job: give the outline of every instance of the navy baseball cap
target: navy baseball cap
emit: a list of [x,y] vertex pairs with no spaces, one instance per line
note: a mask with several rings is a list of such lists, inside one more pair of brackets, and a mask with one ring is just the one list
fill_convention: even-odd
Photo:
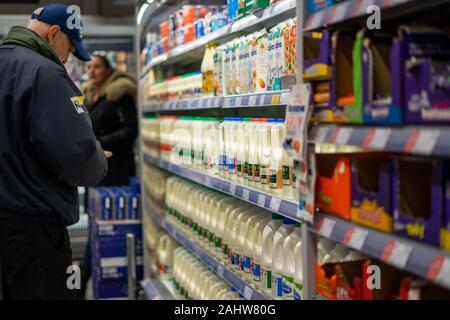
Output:
[[92,59],[85,49],[82,44],[82,33],[81,33],[83,25],[79,16],[78,15],[74,16],[75,12],[70,8],[63,4],[48,4],[38,9],[32,14],[31,19],[35,19],[51,25],[58,25],[61,29],[68,37],[75,49],[74,55],[79,59],[83,61],[89,61]]

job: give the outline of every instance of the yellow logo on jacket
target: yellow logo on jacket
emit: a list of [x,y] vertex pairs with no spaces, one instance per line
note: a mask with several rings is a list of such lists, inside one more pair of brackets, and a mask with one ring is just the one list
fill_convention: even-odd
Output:
[[84,113],[84,108],[83,110],[84,102],[84,97],[82,96],[75,96],[70,98],[73,105],[78,114]]

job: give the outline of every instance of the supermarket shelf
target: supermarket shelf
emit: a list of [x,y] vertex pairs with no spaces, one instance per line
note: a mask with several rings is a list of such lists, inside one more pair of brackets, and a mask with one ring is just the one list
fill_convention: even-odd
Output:
[[[245,31],[251,32],[256,31],[259,26],[269,24],[270,20],[287,16],[294,16],[295,12],[296,0],[285,0],[285,1],[278,3],[264,9],[260,10],[229,25],[199,39],[185,45],[174,48],[168,53],[154,58],[145,68],[141,74],[141,79],[145,76],[150,68],[163,64],[173,64],[174,62],[182,60],[185,56],[190,55],[198,50],[204,50],[204,46],[211,41],[216,41],[220,40],[225,41],[234,37],[239,33]],[[202,55],[195,54],[197,58]]]
[[169,280],[162,280],[154,278],[155,279],[146,278],[140,283],[145,293],[148,300],[175,300],[175,297],[173,285]]
[[185,235],[168,222],[164,220],[162,224],[163,228],[175,239],[179,242],[186,248],[198,257],[205,264],[233,287],[239,291],[247,300],[266,300],[267,298],[262,294],[254,290],[251,285],[242,279],[230,270],[226,268],[224,264],[218,261],[203,249],[194,243]]
[[205,186],[225,193],[248,202],[284,216],[288,217],[295,220],[299,220],[297,213],[297,204],[293,201],[287,200],[247,186],[241,185],[222,178],[205,174],[192,169],[173,164],[167,161],[153,158],[144,153],[144,161],[148,164],[159,167],[187,179]]
[[[392,234],[382,232],[372,229],[326,214],[316,213],[314,224],[309,226],[310,231],[360,251],[372,257],[381,259],[392,265],[428,279],[440,285],[450,289],[450,252],[410,239]],[[272,196],[257,190],[252,189],[246,186],[238,185],[220,178],[208,176],[199,172],[160,160],[148,157],[144,153],[144,161],[149,164],[158,166],[180,176],[206,186],[226,193],[251,203],[262,207],[294,220],[303,222],[297,215],[297,203]],[[400,258],[403,251],[409,252],[408,257],[403,260]],[[390,255],[388,251],[390,245],[396,247]]]
[[450,127],[436,126],[429,126],[423,127],[419,126],[391,127],[342,126],[331,124],[326,124],[322,125],[317,125],[311,129],[309,138],[311,142],[318,143],[359,146],[360,147],[374,150],[421,155],[443,157],[450,157]]
[[317,213],[315,219],[314,225],[310,227],[310,230],[320,235],[345,245],[370,256],[381,260],[400,269],[402,269],[427,279],[437,284],[450,289],[450,252],[433,246],[410,239],[392,234],[382,232],[372,229],[332,216],[325,214]]
[[[348,0],[346,1],[325,9],[308,15],[304,28],[304,31],[311,31],[325,27],[328,28],[332,28],[338,24],[362,17],[367,15],[366,9],[371,5],[376,5],[382,9],[392,11],[398,9],[399,11],[397,15],[405,14],[409,12],[417,12],[443,4],[445,4],[446,0],[428,0],[426,1],[412,0]],[[387,15],[383,14],[383,18]]]
[[279,91],[228,96],[224,97],[210,97],[166,102],[158,103],[148,103],[143,105],[143,111],[148,113],[153,112],[180,110],[191,110],[221,108],[231,108],[254,107],[276,106],[287,105],[290,94],[290,90],[282,90],[284,91]]
[[156,103],[148,103],[143,105],[143,112],[156,112],[160,111],[181,110],[209,109],[214,108],[220,108],[223,103],[223,97],[209,97],[207,98],[201,98],[185,100],[179,100],[166,102]]

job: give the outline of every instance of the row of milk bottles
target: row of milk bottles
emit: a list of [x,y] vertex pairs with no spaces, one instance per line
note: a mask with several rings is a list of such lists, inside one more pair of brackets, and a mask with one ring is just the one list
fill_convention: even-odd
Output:
[[236,300],[240,298],[239,293],[235,291],[217,275],[191,254],[187,250],[182,247],[178,247],[174,253],[173,276],[176,293],[178,299],[211,300]]
[[300,225],[291,220],[281,217],[266,210],[235,198],[224,195],[175,177],[170,177],[167,182],[166,197],[166,206],[169,213],[167,220],[181,231],[192,238],[195,242],[224,263],[231,270],[258,289],[272,295],[277,299],[301,299],[303,278],[302,271],[302,247]]
[[201,171],[211,175],[218,175],[232,181],[255,188],[292,200],[298,200],[298,192],[296,192],[296,178],[293,168],[293,160],[283,148],[283,144],[286,134],[284,119],[272,118],[226,118],[222,119],[213,117],[178,117],[160,118],[160,140],[162,146],[170,145],[170,157],[167,151],[168,147],[163,147],[162,155],[163,159]]

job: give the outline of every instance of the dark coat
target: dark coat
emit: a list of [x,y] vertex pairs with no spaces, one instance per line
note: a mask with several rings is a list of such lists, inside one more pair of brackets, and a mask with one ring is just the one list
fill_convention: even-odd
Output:
[[96,102],[92,105],[93,87],[88,83],[83,84],[83,93],[87,99],[87,103],[91,118],[94,132],[104,149],[113,153],[112,157],[108,159],[108,172],[106,178],[99,184],[104,186],[121,185],[128,185],[128,178],[135,175],[134,143],[138,134],[138,127],[136,106],[135,102],[136,94],[136,83],[132,78],[122,73],[114,72],[107,80]]
[[25,219],[52,221],[69,225],[79,221],[79,212],[77,186],[94,186],[106,176],[107,164],[103,151],[93,132],[88,112],[83,103],[83,98],[80,91],[69,77],[63,66],[26,47],[11,45],[2,45],[0,49],[0,131],[0,218]]

